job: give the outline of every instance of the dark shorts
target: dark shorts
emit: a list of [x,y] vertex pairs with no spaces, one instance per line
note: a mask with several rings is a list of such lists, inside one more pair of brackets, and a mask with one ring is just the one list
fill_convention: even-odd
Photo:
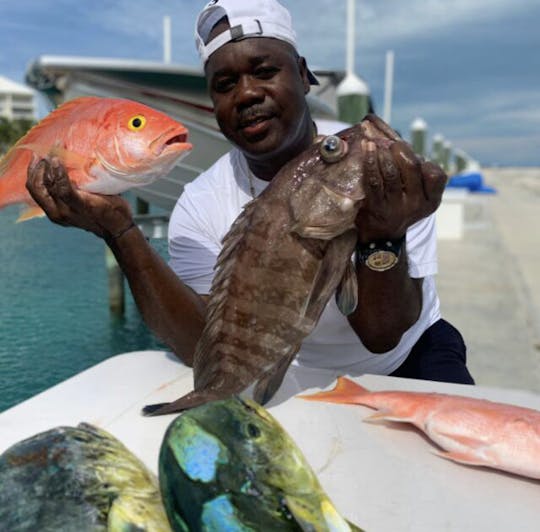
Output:
[[391,374],[391,376],[465,384],[475,384],[466,366],[466,347],[463,339],[458,330],[445,320],[440,319],[424,332],[411,351],[404,363]]

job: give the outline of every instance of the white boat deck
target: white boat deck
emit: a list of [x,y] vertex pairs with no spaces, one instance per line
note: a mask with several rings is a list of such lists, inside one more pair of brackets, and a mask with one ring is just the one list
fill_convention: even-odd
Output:
[[[406,425],[362,423],[363,419],[372,411],[365,407],[308,402],[293,397],[297,392],[333,385],[334,373],[292,367],[269,409],[296,441],[317,473],[321,482],[342,514],[370,532],[397,531],[501,531],[506,530],[537,531],[540,520],[539,482],[488,469],[463,466],[440,458],[434,454],[436,447],[417,430]],[[171,355],[160,351],[145,351],[118,355],[0,414],[0,452],[21,439],[59,425],[75,425],[84,420],[110,431],[155,471],[160,443],[165,430],[175,415],[151,418],[140,416],[140,410],[146,404],[172,400],[192,389],[192,372]],[[468,395],[540,409],[540,396],[529,392],[365,375],[354,379],[373,390],[394,389],[444,392]]]

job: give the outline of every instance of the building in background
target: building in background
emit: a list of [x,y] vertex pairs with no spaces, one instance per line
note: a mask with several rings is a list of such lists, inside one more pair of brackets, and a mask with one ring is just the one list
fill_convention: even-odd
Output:
[[0,116],[10,120],[24,119],[33,121],[37,121],[37,106],[34,91],[23,85],[15,82],[5,77],[0,76]]

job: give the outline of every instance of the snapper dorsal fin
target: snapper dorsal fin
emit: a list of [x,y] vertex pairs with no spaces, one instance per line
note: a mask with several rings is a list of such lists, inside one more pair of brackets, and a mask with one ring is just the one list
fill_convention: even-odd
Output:
[[0,161],[0,179],[6,174],[18,150],[27,149],[35,152],[42,157],[46,156],[48,150],[40,149],[39,137],[46,128],[50,127],[51,123],[58,121],[63,116],[68,117],[76,108],[81,109],[81,106],[92,105],[103,98],[91,96],[86,96],[70,100],[62,104],[51,112],[39,122],[35,125],[12,146]]

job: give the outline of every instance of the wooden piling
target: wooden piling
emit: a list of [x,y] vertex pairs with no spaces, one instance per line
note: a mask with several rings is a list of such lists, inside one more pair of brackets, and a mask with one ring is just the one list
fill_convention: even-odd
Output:
[[105,260],[108,282],[109,308],[111,313],[118,316],[124,315],[125,309],[125,297],[124,276],[110,248],[106,244],[105,249]]

